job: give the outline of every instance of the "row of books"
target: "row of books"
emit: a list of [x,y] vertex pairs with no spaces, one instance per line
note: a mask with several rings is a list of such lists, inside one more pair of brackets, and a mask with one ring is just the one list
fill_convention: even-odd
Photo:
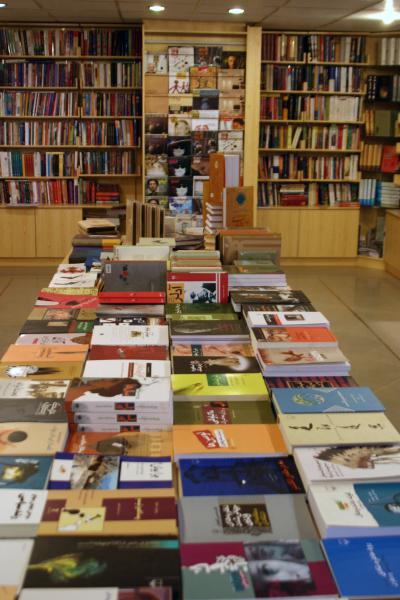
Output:
[[348,93],[362,92],[362,73],[361,69],[356,67],[312,65],[299,66],[295,65],[282,66],[282,65],[262,64],[261,71],[261,89],[266,91],[275,90],[291,91],[295,90],[312,92],[317,91]]
[[366,62],[365,47],[365,36],[349,36],[337,34],[296,34],[274,33],[264,33],[262,37],[262,59],[272,61],[334,62],[361,63]]
[[260,137],[259,148],[266,148],[308,149],[345,150],[356,150],[360,148],[361,132],[358,126],[347,125],[306,126],[299,124],[298,126],[290,125],[268,125],[261,123],[260,130]]
[[384,137],[393,137],[395,134],[395,129],[397,117],[397,111],[386,109],[367,109],[364,114],[365,122],[365,132],[367,136]]
[[64,152],[22,152],[16,151],[8,152],[0,151],[0,176],[5,177],[9,176],[24,177],[32,176],[43,177],[74,177],[83,174],[136,174],[135,153],[131,151],[111,150],[84,152],[74,151]]
[[341,122],[342,121],[357,122],[361,120],[362,108],[362,98],[358,97],[334,96],[312,96],[312,92],[308,95],[285,95],[278,97],[261,96],[260,115],[261,119],[282,120],[327,121]]
[[188,74],[190,71],[193,75],[210,74],[216,73],[215,69],[245,69],[246,56],[245,52],[226,50],[221,46],[217,45],[192,45],[188,44],[180,46],[169,46],[166,52],[147,52],[145,59],[146,73],[162,75],[163,74]]
[[400,101],[400,80],[398,75],[369,75],[367,79],[367,94],[366,99],[370,101],[389,102],[396,102]]
[[397,155],[395,146],[379,144],[374,144],[366,143],[363,147],[360,159],[360,168],[368,170],[378,170],[384,173],[394,173],[398,171],[399,160]]
[[346,206],[356,204],[359,202],[358,184],[348,183],[309,183],[305,184],[300,181],[292,184],[265,182],[258,183],[258,205],[262,207],[273,206]]
[[94,62],[82,62],[80,66],[81,80],[80,79],[81,86],[88,87],[141,87],[142,83],[142,63],[140,59],[132,62],[102,62],[98,61]]
[[65,122],[57,121],[3,121],[0,125],[0,146],[7,146],[23,145],[28,146],[89,146],[94,145],[139,146],[141,142],[141,125],[139,121],[131,119],[117,119],[113,121],[69,121]]
[[315,157],[305,157],[298,155],[294,155],[289,153],[282,155],[260,156],[259,161],[259,178],[286,179],[346,179],[354,181],[358,179],[358,168],[359,156],[355,155],[332,157],[327,156]]
[[380,65],[395,65],[399,64],[400,56],[400,39],[397,37],[388,37],[384,36],[378,40],[377,49],[377,63]]
[[140,28],[118,29],[96,27],[96,28],[89,27],[85,29],[67,28],[16,28],[9,27],[0,29],[0,51],[1,55],[18,56],[44,56],[48,57],[69,56],[141,56],[142,33]]
[[400,192],[399,188],[395,186],[393,182],[384,182],[373,178],[361,179],[359,189],[359,201],[360,205],[369,206],[381,206],[387,208],[398,208],[400,204]]
[[83,92],[80,99],[82,110],[82,116],[140,116],[142,113],[142,97],[141,92]]

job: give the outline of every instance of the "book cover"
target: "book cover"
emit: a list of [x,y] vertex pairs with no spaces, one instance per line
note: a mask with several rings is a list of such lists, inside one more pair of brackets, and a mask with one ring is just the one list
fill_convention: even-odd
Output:
[[49,476],[49,472],[52,465],[52,458],[45,456],[9,456],[2,454],[0,458],[0,490],[5,489],[13,489],[42,490],[47,488],[47,483]]
[[170,361],[164,360],[125,360],[97,360],[93,361],[89,360],[85,363],[83,374],[83,378],[94,378],[102,376],[108,378],[132,378],[141,377],[139,378],[169,377],[171,373]]
[[187,303],[191,304],[227,303],[228,299],[228,276],[226,272],[210,273],[170,273],[167,274],[167,302],[172,304]]
[[110,456],[132,456],[163,457],[172,455],[172,437],[170,432],[162,431],[161,432],[113,433],[96,433],[92,432],[86,433],[72,433],[69,438],[66,448],[66,452],[89,454],[102,454]]
[[203,427],[182,425],[173,425],[173,443],[175,459],[197,457],[204,455],[212,457],[225,456],[231,457],[252,456],[265,456],[287,454],[287,449],[277,425],[261,424],[257,425],[208,425]]
[[70,346],[75,345],[82,346],[86,346],[90,344],[91,334],[89,333],[81,335],[72,333],[66,333],[54,334],[48,333],[50,334],[23,334],[18,337],[16,341],[16,345],[66,345]]
[[224,494],[223,496],[183,497],[178,501],[179,529],[179,535],[181,543],[200,543],[205,542],[212,543],[228,541],[233,542],[259,542],[299,538],[304,539],[318,539],[318,534],[313,523],[303,494],[295,495],[243,495],[239,496]]
[[78,290],[71,290],[74,294],[67,295],[60,293],[60,290],[49,292],[42,289],[39,293],[34,305],[41,308],[46,306],[50,308],[61,309],[71,309],[96,308],[99,303],[97,296],[97,289],[95,289],[96,295],[82,295],[74,293]]
[[58,538],[42,536],[36,539],[24,583],[24,588],[54,587],[65,588],[77,588],[112,587],[131,588],[137,586],[151,586],[156,579],[158,585],[172,587],[174,600],[180,599],[180,566],[178,544],[177,540],[142,540],[135,537],[117,537],[103,538],[96,536],[75,536]]
[[255,291],[246,292],[238,291],[231,292],[231,298],[234,303],[241,304],[298,304],[309,303],[309,299],[302,291],[296,290],[274,290],[261,292]]
[[[175,343],[172,347],[171,352],[172,356],[196,356],[200,357],[215,356],[223,357],[239,355],[249,357],[254,357],[253,347],[249,344],[239,343],[226,343],[216,342],[218,343],[186,344]],[[183,305],[175,305],[179,307]]]
[[27,538],[35,536],[40,522],[45,505],[48,492],[44,490],[10,489],[2,489],[1,494],[0,517],[0,535],[4,538]]
[[[338,539],[327,539],[322,541],[322,546],[336,582],[341,596],[376,598],[398,598],[400,585],[400,565],[398,560],[400,547],[399,537],[362,537],[358,538],[342,537]],[[354,577],[354,573],[362,573],[362,577]]]
[[225,340],[229,339],[246,338],[249,336],[248,329],[244,321],[235,321],[225,320],[203,322],[186,320],[188,321],[172,321],[170,325],[170,331],[172,339],[184,339],[189,338],[189,342],[193,339],[199,339],[204,338],[205,340],[214,338]]
[[54,362],[24,363],[11,363],[0,363],[0,378],[25,379],[29,379],[41,381],[58,380],[65,380],[72,379],[81,375],[83,366],[83,362],[76,363],[74,362]]
[[0,381],[0,399],[52,399],[62,399],[64,398],[70,382],[66,380],[58,380],[40,381],[25,379],[5,379]]
[[65,398],[65,406],[68,411],[82,412],[87,410],[96,412],[143,411],[159,411],[164,412],[170,410],[171,396],[171,385],[169,378],[141,379],[122,378],[98,379],[76,379],[72,380]]
[[244,374],[230,373],[225,374],[197,374],[181,375],[173,374],[171,377],[172,387],[175,401],[190,399],[192,397],[196,400],[203,398],[211,401],[215,396],[226,398],[231,397],[238,400],[267,400],[268,396],[268,392],[263,379],[260,373],[248,373]]
[[283,312],[279,313],[271,312],[267,312],[249,311],[246,317],[250,327],[274,327],[281,326],[285,327],[294,326],[305,326],[310,327],[312,326],[325,327],[329,328],[329,321],[319,312]]
[[1,362],[11,363],[12,362],[16,363],[37,362],[84,362],[89,348],[88,345],[36,345],[23,345],[11,344],[1,358]]
[[305,483],[312,483],[334,481],[358,481],[369,480],[380,481],[395,480],[400,478],[400,446],[395,444],[386,444],[382,445],[360,445],[338,446],[325,446],[310,448],[295,448],[294,453],[294,458]]
[[219,458],[180,459],[179,463],[180,483],[183,496],[211,496],[273,494],[302,494],[304,490],[298,471],[292,458],[287,456],[277,457]]
[[161,457],[157,459],[145,457],[122,457],[120,467],[119,482],[118,487],[121,489],[142,489],[146,488],[153,489],[173,488],[173,482],[172,463],[170,457]]
[[145,360],[147,359],[160,361],[168,360],[169,356],[167,347],[161,346],[128,346],[124,345],[106,346],[94,345],[89,349],[88,361],[107,360],[130,360],[134,359]]
[[193,400],[176,402],[174,406],[173,416],[174,424],[212,424],[216,425],[221,424],[247,424],[276,423],[275,415],[271,407],[271,403],[264,400],[255,401],[247,400],[242,401],[238,400],[233,401],[221,400],[198,401]]
[[23,325],[20,331],[20,334],[44,334],[51,335],[63,333],[73,333],[77,336],[82,336],[91,332],[95,321],[85,320],[70,320],[66,319],[64,320],[27,320]]
[[67,422],[67,418],[64,406],[64,399],[26,398],[13,398],[11,399],[2,399],[0,403],[0,422],[11,422],[15,421],[24,422],[61,423]]
[[67,424],[61,423],[35,423],[13,422],[0,423],[0,448],[2,453],[6,455],[23,456],[35,456],[37,455],[52,456],[55,452],[63,450],[67,438],[68,430]]
[[114,261],[105,263],[102,275],[102,290],[99,295],[99,299],[104,292],[111,292],[130,293],[135,292],[142,293],[146,292],[151,293],[165,293],[166,267],[165,261],[140,261],[129,260],[125,261]]
[[168,326],[139,326],[119,324],[120,325],[107,324],[102,325],[97,325],[93,328],[92,341],[92,345],[109,345],[107,346],[124,345],[141,346],[143,345],[168,346]]
[[117,489],[120,460],[118,456],[101,456],[69,453],[65,452],[57,452],[55,455],[50,475],[48,489]]
[[226,227],[233,228],[252,227],[254,223],[254,208],[253,187],[249,186],[245,187],[229,187],[224,189],[223,202],[223,206],[224,210],[223,215],[223,226]]
[[[0,540],[0,555],[5,558],[1,561],[0,571],[1,587],[0,600],[15,600],[18,592],[20,591],[33,546],[33,540],[29,539],[8,539],[6,540]],[[8,587],[15,588],[14,593],[7,597],[4,590]]]
[[348,413],[344,414],[331,414],[291,415],[279,414],[279,425],[285,440],[290,448],[294,448],[298,446],[309,446],[334,445],[400,443],[400,434],[383,413]]
[[219,318],[225,319],[227,314],[233,314],[232,308],[229,304],[213,303],[206,306],[196,303],[188,304],[190,303],[180,303],[178,304],[166,304],[165,308],[167,317],[170,318],[175,315],[195,316],[200,315],[213,314],[218,315]]
[[[53,600],[55,593],[58,600],[172,600],[172,589],[169,587],[152,587],[140,587],[120,589],[116,587],[112,587],[75,588],[49,588],[23,589],[18,600]],[[0,594],[0,600],[15,600],[14,596],[7,598],[3,598]]]
[[239,355],[220,357],[200,357],[194,356],[174,356],[172,363],[174,374],[181,374],[212,373],[222,374],[227,373],[259,373],[259,366],[257,360],[253,357],[247,357]]
[[61,321],[67,320],[88,321],[94,320],[96,315],[96,308],[84,308],[80,309],[68,306],[70,307],[61,309],[52,307],[34,307],[28,316],[29,321],[37,320]]
[[257,343],[258,347],[275,348],[302,347],[319,346],[323,347],[328,345],[337,346],[337,340],[333,333],[328,329],[324,327],[279,327],[273,328],[255,327],[251,330]]
[[311,365],[331,365],[348,363],[347,359],[342,352],[338,348],[322,347],[323,348],[315,347],[309,349],[306,347],[302,348],[278,348],[268,349],[264,348],[257,351],[257,355],[263,368],[268,369],[268,367],[275,367],[290,365],[298,365],[302,366]]
[[341,413],[348,412],[383,412],[385,408],[372,391],[366,387],[350,387],[348,388],[308,388],[272,389],[272,398],[275,406],[280,413],[292,413],[292,414],[337,412]]
[[336,388],[357,386],[357,382],[352,377],[346,376],[308,376],[306,377],[265,377],[264,379],[269,391],[273,388],[308,388],[312,387],[325,388]]
[[141,536],[177,536],[176,507],[174,490],[170,489],[132,490],[81,490],[73,490],[49,491],[38,531],[38,536],[65,536],[69,535],[124,536],[134,535]]

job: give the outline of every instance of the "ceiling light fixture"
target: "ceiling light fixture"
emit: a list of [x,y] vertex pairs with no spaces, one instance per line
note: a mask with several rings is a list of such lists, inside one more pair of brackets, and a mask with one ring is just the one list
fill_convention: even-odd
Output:
[[245,12],[243,8],[237,7],[233,7],[235,8],[230,8],[228,11],[229,14],[236,15],[241,15]]
[[400,13],[394,10],[393,0],[386,0],[385,6],[384,10],[382,14],[382,21],[385,25],[389,25],[391,24],[396,20],[400,19]]
[[158,4],[156,4],[149,6],[149,8],[150,11],[158,13],[159,12],[163,12],[165,9],[166,8],[162,5]]
[[7,4],[3,2],[0,2],[0,8],[4,8],[7,7]]

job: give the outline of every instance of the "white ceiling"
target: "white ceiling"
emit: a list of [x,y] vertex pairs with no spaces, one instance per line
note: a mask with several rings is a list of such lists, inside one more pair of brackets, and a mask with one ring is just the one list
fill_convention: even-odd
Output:
[[[155,19],[239,22],[259,24],[268,29],[323,30],[358,31],[382,31],[400,29],[400,20],[386,28],[379,20],[365,19],[367,15],[376,14],[383,8],[384,2],[374,2],[369,0],[184,0],[160,0],[166,7],[165,13],[154,15]],[[153,18],[148,8],[152,1],[132,0],[58,0],[6,0],[8,4],[7,8],[0,10],[0,19],[4,22],[30,22],[89,23],[128,23]],[[233,6],[241,6],[246,10],[243,16],[229,16],[226,10]],[[395,0],[395,7],[400,11],[400,0]]]

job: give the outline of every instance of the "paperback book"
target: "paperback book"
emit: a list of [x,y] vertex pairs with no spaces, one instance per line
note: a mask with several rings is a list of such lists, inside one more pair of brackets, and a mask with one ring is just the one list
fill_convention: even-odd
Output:
[[83,374],[83,378],[96,378],[100,377],[113,378],[144,378],[169,377],[171,373],[170,361],[163,360],[89,360],[85,364]]
[[144,432],[132,433],[130,432],[118,434],[102,432],[104,433],[72,433],[69,438],[66,447],[66,451],[72,453],[77,453],[101,455],[114,456],[122,456],[167,457],[172,455],[172,437],[170,432],[160,431],[162,432]]
[[228,373],[226,374],[197,374],[183,375],[173,374],[171,377],[172,386],[175,402],[189,400],[215,400],[215,397],[221,397],[225,400],[266,400],[268,396],[268,392],[263,379],[260,373],[252,373],[238,374]]
[[211,400],[198,401],[194,399],[187,401],[176,402],[173,408],[173,416],[174,424],[186,425],[195,424],[261,424],[276,423],[275,415],[271,407],[271,403],[265,400],[236,400],[232,401],[224,400]]
[[311,413],[323,413],[332,412],[336,413],[353,412],[383,412],[385,408],[372,391],[366,387],[349,387],[347,388],[291,388],[284,389],[272,388],[272,399],[275,409],[280,413],[298,414]]

